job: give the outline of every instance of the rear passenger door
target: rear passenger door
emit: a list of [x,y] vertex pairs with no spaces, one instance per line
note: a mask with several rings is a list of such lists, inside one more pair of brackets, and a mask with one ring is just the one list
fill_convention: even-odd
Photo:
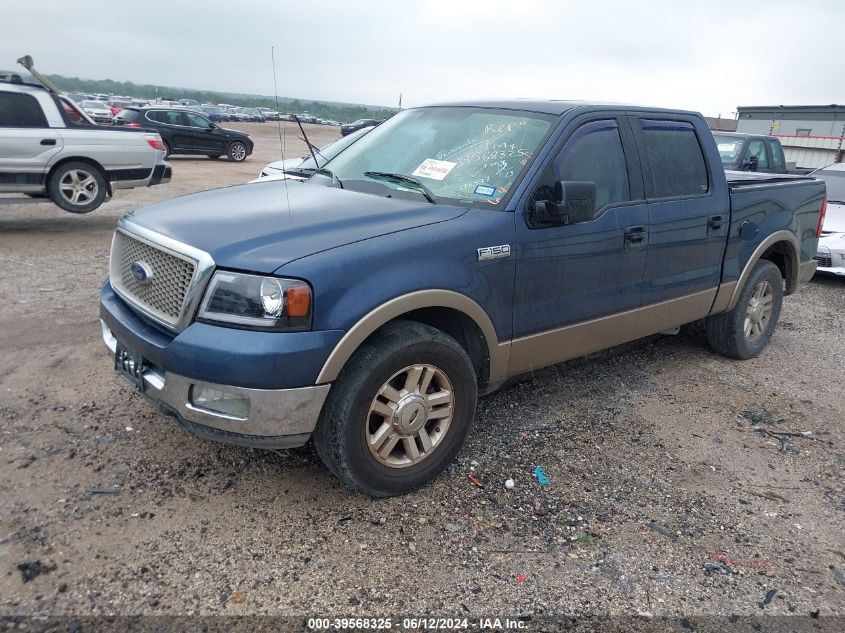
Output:
[[716,187],[700,139],[706,130],[696,129],[696,117],[659,118],[653,115],[631,117],[631,124],[636,137],[648,206],[649,241],[645,266],[643,304],[647,305],[687,297],[706,304],[706,293],[714,292],[721,280],[721,267],[730,219],[726,191]]
[[6,91],[0,91],[0,191],[38,191],[43,185],[46,169],[51,158],[60,151],[63,144],[58,129],[50,129],[42,108],[37,99],[32,95]]

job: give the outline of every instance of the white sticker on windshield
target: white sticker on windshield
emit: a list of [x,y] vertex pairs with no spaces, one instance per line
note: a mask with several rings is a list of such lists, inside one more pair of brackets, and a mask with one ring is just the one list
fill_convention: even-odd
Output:
[[721,143],[717,145],[718,151],[723,152],[731,152],[735,149],[735,144],[733,143]]
[[411,175],[417,177],[423,177],[433,179],[438,181],[442,180],[450,173],[457,163],[447,161],[432,159],[426,159],[419,165]]

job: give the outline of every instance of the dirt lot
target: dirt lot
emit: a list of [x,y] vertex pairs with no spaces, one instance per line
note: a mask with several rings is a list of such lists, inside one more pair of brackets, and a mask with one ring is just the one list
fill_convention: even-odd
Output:
[[[637,344],[623,353],[549,369],[481,401],[474,430],[456,465],[432,485],[406,497],[374,501],[349,491],[326,473],[312,449],[266,453],[195,440],[150,407],[114,374],[99,333],[97,295],[106,274],[110,236],[118,217],[137,206],[199,190],[245,182],[279,154],[275,124],[251,124],[258,151],[244,163],[174,158],[175,178],[169,185],[127,192],[88,216],[72,216],[48,204],[0,207],[0,614],[420,614],[461,616],[499,614],[798,614],[845,615],[845,406],[843,354],[845,347],[845,279],[817,279],[787,300],[771,345],[761,358],[744,363],[725,359],[706,349],[699,328]],[[318,146],[337,134],[337,128],[309,127]],[[534,466],[542,466],[552,482],[544,488],[531,479]],[[288,155],[304,151],[289,129]],[[517,485],[508,492],[502,484],[510,476]],[[483,489],[466,478],[472,471]]]

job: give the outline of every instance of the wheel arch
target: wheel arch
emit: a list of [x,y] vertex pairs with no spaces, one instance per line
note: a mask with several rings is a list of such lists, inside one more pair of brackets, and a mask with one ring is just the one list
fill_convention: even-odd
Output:
[[[724,296],[717,296],[712,313],[730,310],[735,306],[751,272],[757,262],[761,259],[766,259],[773,262],[779,269],[785,281],[785,295],[791,294],[797,289],[799,282],[799,257],[800,247],[797,239],[791,231],[782,230],[774,233],[759,244],[747,261],[738,280],[731,290],[729,300],[725,303]],[[722,295],[721,287],[718,295]],[[722,309],[716,309],[717,305]]]
[[456,339],[465,350],[475,366],[480,390],[484,391],[489,385],[497,386],[504,378],[507,370],[509,351],[508,345],[500,345],[493,323],[482,307],[471,299],[457,292],[446,290],[422,290],[396,297],[374,308],[349,329],[335,347],[322,367],[316,382],[322,384],[334,381],[353,354],[365,341],[386,324],[398,320],[410,320],[424,323],[442,331]]

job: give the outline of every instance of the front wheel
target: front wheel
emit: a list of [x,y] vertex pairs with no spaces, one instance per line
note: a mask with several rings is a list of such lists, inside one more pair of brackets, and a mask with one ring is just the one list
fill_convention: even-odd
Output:
[[775,264],[767,260],[760,260],[754,266],[734,308],[724,313],[709,317],[706,323],[706,332],[709,345],[716,351],[727,356],[740,359],[748,359],[758,356],[769,342],[778,320],[782,305],[783,295],[783,280],[779,269]]
[[58,206],[68,212],[81,214],[91,212],[100,206],[107,196],[107,188],[106,183],[99,169],[87,163],[74,161],[66,163],[57,168],[49,177],[47,190],[51,200]]
[[244,143],[237,141],[230,144],[227,153],[229,159],[236,162],[241,162],[245,160],[247,156],[247,151]]
[[313,437],[314,444],[323,462],[343,482],[374,497],[383,497],[406,493],[431,481],[452,462],[464,442],[474,417],[477,397],[477,383],[474,368],[464,349],[452,338],[440,331],[424,324],[400,321],[389,324],[356,352],[333,385]]

